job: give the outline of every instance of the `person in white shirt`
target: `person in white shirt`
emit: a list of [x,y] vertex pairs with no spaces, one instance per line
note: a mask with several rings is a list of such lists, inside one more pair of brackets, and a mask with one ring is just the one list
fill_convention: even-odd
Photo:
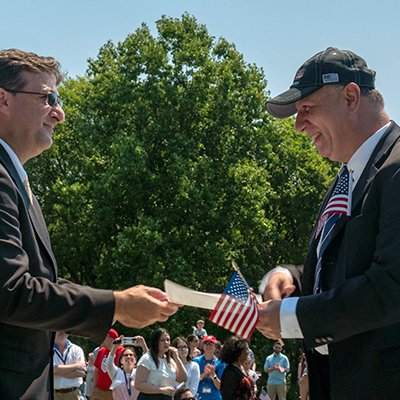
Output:
[[180,336],[174,339],[172,343],[173,347],[177,348],[179,357],[184,365],[187,373],[187,377],[186,382],[183,382],[176,387],[181,387],[185,386],[189,388],[194,397],[196,396],[198,389],[200,378],[200,369],[198,363],[192,361],[192,358],[189,353],[189,345],[187,341],[184,337]]
[[82,348],[72,343],[68,339],[68,334],[65,332],[57,332],[55,338],[53,361],[54,371],[54,396],[55,400],[80,400],[80,387],[86,374],[86,366],[84,353]]
[[179,356],[176,348],[170,346],[170,336],[167,330],[158,327],[153,333],[150,339],[150,350],[141,357],[138,363],[135,381],[135,388],[140,392],[137,400],[170,400],[175,388],[177,382],[184,382],[187,377],[185,368]]
[[[138,396],[139,392],[135,389],[134,385],[136,373],[136,354],[134,348],[131,346],[126,346],[119,355],[118,366],[116,366],[114,361],[118,348],[124,337],[125,336],[120,336],[118,339],[113,341],[113,345],[106,361],[107,371],[112,381],[110,387],[114,400],[136,400]],[[141,347],[144,352],[148,351],[145,339],[141,336],[137,336],[134,338],[135,342],[135,346]]]

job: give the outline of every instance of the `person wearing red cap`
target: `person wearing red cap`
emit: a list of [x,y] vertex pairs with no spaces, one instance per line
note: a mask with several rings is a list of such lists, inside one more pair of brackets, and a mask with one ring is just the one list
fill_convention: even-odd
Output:
[[[96,400],[113,400],[112,391],[110,390],[110,386],[112,382],[109,375],[107,371],[107,358],[111,350],[113,344],[113,340],[117,339],[119,335],[115,329],[111,328],[103,342],[103,346],[99,349],[94,365],[95,368],[93,376],[93,384],[94,388],[91,399]],[[124,348],[123,346],[119,346],[116,351],[115,360],[116,365]]]
[[214,336],[210,335],[204,337],[202,342],[203,346],[204,354],[198,357],[194,358],[194,361],[198,363],[200,368],[200,381],[198,389],[198,394],[202,400],[223,400],[219,388],[220,390],[221,377],[226,365],[220,362],[214,354],[217,340]]
[[[375,89],[375,71],[369,68],[365,60],[352,51],[329,47],[307,60],[298,70],[290,89],[266,102],[268,110],[276,118],[285,118],[296,114],[293,127],[300,133],[307,136],[321,156],[342,164],[338,175],[333,182],[323,202],[312,233],[303,269],[282,267],[264,278],[260,289],[266,302],[260,305],[258,329],[267,337],[303,338],[306,350],[311,400],[346,399],[357,400],[399,398],[400,388],[399,347],[400,323],[400,128],[385,112],[383,96]],[[393,54],[388,53],[385,59],[389,63]]]

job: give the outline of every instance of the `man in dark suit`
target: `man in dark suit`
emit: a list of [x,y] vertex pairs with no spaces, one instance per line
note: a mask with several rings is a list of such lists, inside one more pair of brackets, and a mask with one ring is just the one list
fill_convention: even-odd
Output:
[[383,98],[375,88],[375,74],[361,57],[350,51],[328,48],[309,59],[300,67],[289,90],[267,102],[268,111],[277,118],[285,118],[297,113],[295,127],[298,132],[306,133],[321,156],[343,163],[339,177],[335,179],[324,201],[310,242],[304,270],[279,268],[272,270],[259,287],[266,301],[260,306],[259,330],[268,337],[304,338],[309,370],[311,400],[344,399],[387,399],[398,398],[400,394],[400,138],[400,128],[385,114]]
[[71,334],[87,336],[100,343],[106,335],[114,319],[127,326],[140,328],[158,321],[164,321],[177,310],[177,305],[169,303],[165,293],[157,289],[142,286],[138,286],[119,292],[83,287],[58,278],[56,261],[53,254],[46,226],[38,203],[31,191],[23,165],[27,160],[38,155],[51,146],[53,131],[56,125],[64,121],[62,103],[57,92],[57,85],[62,79],[59,63],[51,57],[40,57],[33,53],[12,49],[0,51],[0,283],[0,398],[9,400],[16,399],[49,399],[53,397],[52,371],[52,352],[54,340],[54,331],[65,331]]

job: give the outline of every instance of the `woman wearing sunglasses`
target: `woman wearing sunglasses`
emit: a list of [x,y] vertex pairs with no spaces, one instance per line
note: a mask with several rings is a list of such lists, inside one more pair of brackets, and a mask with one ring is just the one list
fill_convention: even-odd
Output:
[[199,384],[200,376],[200,371],[199,366],[196,362],[192,361],[192,358],[189,353],[189,347],[188,343],[184,337],[178,337],[173,340],[172,345],[173,347],[177,348],[179,357],[184,365],[187,372],[187,378],[185,383],[180,386],[189,388],[194,396],[197,394]]
[[206,336],[203,340],[204,355],[195,358],[194,361],[197,362],[200,368],[200,381],[198,391],[199,397],[203,400],[223,400],[220,391],[220,380],[225,366],[214,354],[216,346],[217,340],[214,336]]
[[[120,336],[118,339],[114,340],[110,353],[107,359],[107,370],[112,382],[110,386],[114,400],[136,400],[138,396],[139,392],[135,389],[134,384],[136,372],[136,356],[134,348],[130,346],[126,346],[120,355],[118,362],[118,367],[114,364],[114,360],[118,347],[119,347],[124,336]],[[135,339],[138,347],[139,345],[145,353],[147,350],[147,346],[143,337],[137,335]]]

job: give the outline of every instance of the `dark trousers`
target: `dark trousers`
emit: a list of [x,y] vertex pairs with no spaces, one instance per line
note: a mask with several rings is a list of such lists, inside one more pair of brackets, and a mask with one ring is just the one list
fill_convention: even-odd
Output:
[[171,400],[171,396],[169,396],[161,394],[147,394],[140,392],[138,396],[137,400]]
[[329,356],[322,355],[315,350],[311,350],[306,352],[306,357],[308,366],[308,370],[310,391],[310,400],[330,400],[330,383],[329,360]]

